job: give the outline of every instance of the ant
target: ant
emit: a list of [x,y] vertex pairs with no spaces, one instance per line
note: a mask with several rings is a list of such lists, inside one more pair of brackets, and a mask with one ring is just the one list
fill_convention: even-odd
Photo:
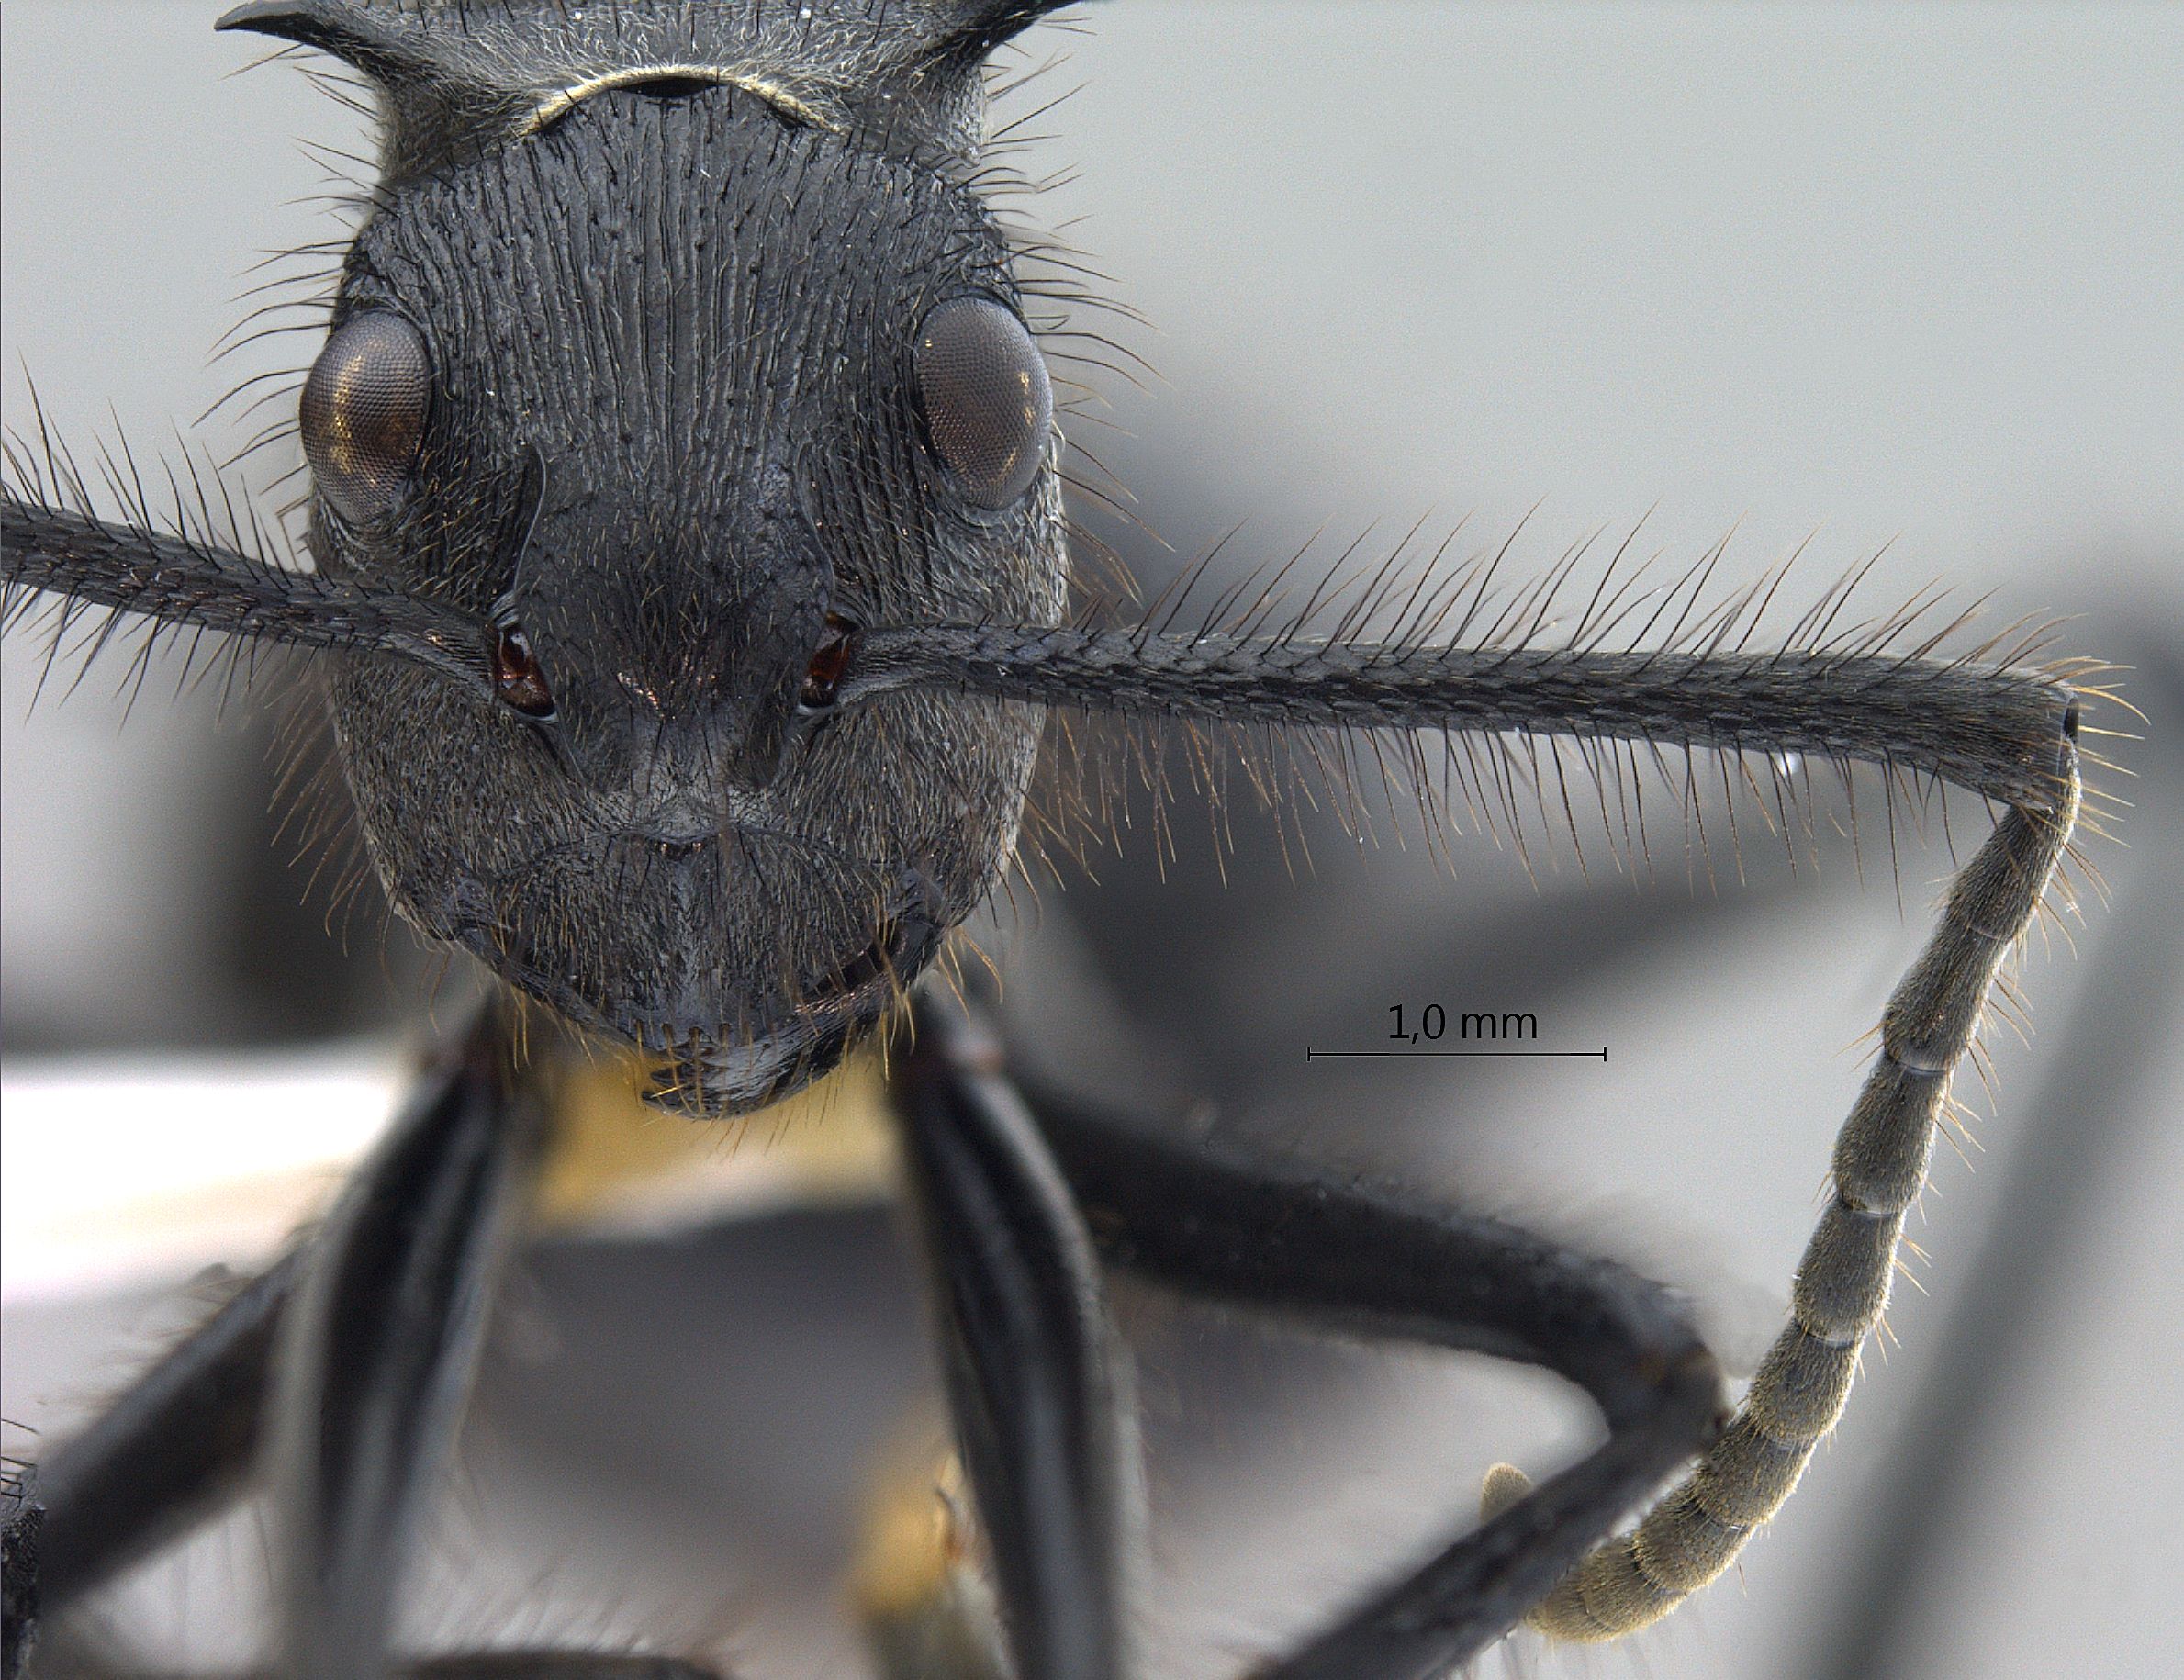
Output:
[[[126,460],[120,521],[97,515],[87,478],[46,431],[11,444],[1,529],[8,619],[58,597],[55,644],[85,608],[141,618],[307,661],[373,868],[400,917],[496,981],[324,1222],[13,1491],[7,1549],[10,1675],[48,1618],[258,1476],[278,1525],[279,1661],[298,1675],[386,1674],[403,1577],[462,1415],[493,1296],[554,1132],[556,1081],[599,1044],[642,1056],[651,1103],[707,1121],[764,1110],[881,1038],[957,1437],[999,1611],[965,1646],[1029,1680],[1127,1674],[1131,1563],[1141,1524],[1126,1361],[1106,1320],[1102,1266],[1362,1336],[1415,1339],[1543,1365],[1585,1390],[1608,1426],[1604,1445],[1538,1486],[1506,1466],[1488,1473],[1482,1522],[1347,1610],[1271,1669],[1290,1680],[1395,1680],[1460,1665],[1522,1621],[1569,1641],[1611,1640],[1650,1624],[1724,1571],[1786,1499],[1842,1409],[1950,1093],[2006,962],[2050,893],[2081,812],[2079,715],[2103,666],[2033,660],[2041,630],[1957,650],[1916,610],[1845,630],[1846,584],[1826,593],[1778,647],[1752,643],[1780,576],[1706,606],[1704,564],[1663,591],[1613,567],[1569,628],[1546,635],[1567,567],[1509,595],[1491,557],[1451,580],[1387,568],[1330,611],[1331,585],[1295,602],[1285,567],[1226,592],[1195,624],[1157,606],[1131,623],[1073,590],[1053,375],[1027,316],[1026,247],[991,211],[983,120],[986,61],[1059,0],[835,0],[399,7],[360,0],[253,0],[220,21],[334,56],[367,80],[383,118],[380,171],[297,408],[310,478],[309,571],[283,568],[201,482],[163,522]],[[1713,754],[1787,823],[1817,765],[1977,793],[1999,812],[1882,1016],[1879,1053],[1835,1145],[1831,1193],[1797,1275],[1791,1317],[1740,1403],[1670,1291],[1513,1226],[1159,1128],[1010,1077],[974,985],[941,985],[949,937],[996,890],[1014,853],[1049,711],[1111,713],[1240,748],[1255,779],[1318,776],[1340,793],[1359,736],[1420,801],[1568,802],[1562,742],[1633,851],[1645,846],[1641,761]],[[435,1658],[432,1674],[568,1672],[572,1652]]]

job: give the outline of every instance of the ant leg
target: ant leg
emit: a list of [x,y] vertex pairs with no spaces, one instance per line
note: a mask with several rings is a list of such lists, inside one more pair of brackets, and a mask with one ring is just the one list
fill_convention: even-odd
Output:
[[9,1473],[0,1477],[0,1676],[14,1680],[36,1641],[40,1607],[38,1571],[38,1549],[44,1513],[27,1475]]
[[56,1614],[229,1504],[243,1492],[261,1429],[266,1373],[277,1325],[301,1268],[294,1251],[249,1283],[135,1383],[109,1409],[26,1473],[28,1493],[44,1512],[34,1551],[36,1591],[44,1615]]
[[946,1378],[967,1473],[990,1539],[1002,1620],[1019,1673],[1029,1680],[1114,1680],[1124,1672],[1122,1615],[1126,1558],[1139,1498],[1126,1363],[1106,1319],[1091,1240],[1062,1177],[1023,1103],[1001,1074],[998,1047],[950,1001],[944,1004],[927,989],[914,1003],[915,1042],[892,1081],[916,1215],[933,1286]]
[[[147,1372],[108,1410],[25,1473],[20,1499],[27,1518],[7,1534],[8,1651],[0,1671],[12,1680],[40,1619],[49,1619],[240,1496],[247,1488],[263,1431],[270,1372],[284,1316],[316,1248],[308,1242],[253,1280]],[[479,1088],[476,1033],[472,1043],[420,1093],[384,1151],[397,1148],[423,1126],[476,1109]]]
[[[388,1680],[727,1680],[721,1672],[706,1664],[671,1657],[629,1653],[588,1653],[553,1649],[498,1648],[487,1651],[423,1659],[388,1671]],[[75,1680],[152,1680],[144,1671],[122,1666],[115,1653],[103,1643],[89,1647],[67,1642],[54,1649],[48,1671]],[[223,1680],[271,1680],[271,1671],[259,1670],[224,1675]]]
[[1663,1289],[1609,1261],[1583,1256],[1500,1222],[1424,1204],[1395,1192],[1164,1136],[1064,1099],[1035,1095],[1032,1107],[1109,1260],[1188,1294],[1316,1320],[1345,1334],[1403,1338],[1519,1361],[1553,1370],[1585,1390],[1604,1414],[1610,1438],[1597,1450],[1363,1605],[1271,1673],[1283,1680],[1408,1680],[1453,1669],[1508,1631],[1624,1515],[1713,1438],[1727,1415],[1719,1367]]
[[299,1680],[382,1680],[397,1596],[427,1498],[436,1488],[458,1429],[482,1345],[501,1260],[509,1250],[545,1126],[536,1087],[515,1069],[505,1012],[488,1005],[454,1052],[446,1073],[418,1099],[355,1175],[308,1251],[296,1298],[278,1332],[265,1432],[278,1551],[276,1574],[286,1673]]

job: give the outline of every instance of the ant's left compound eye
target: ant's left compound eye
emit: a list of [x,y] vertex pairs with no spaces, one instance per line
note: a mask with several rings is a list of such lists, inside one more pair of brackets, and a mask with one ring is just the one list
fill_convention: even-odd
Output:
[[319,492],[346,521],[366,526],[390,513],[398,503],[420,445],[431,393],[431,370],[424,342],[414,327],[391,311],[375,310],[354,315],[333,332],[309,371],[300,399],[298,419],[304,449]]
[[915,372],[928,435],[933,448],[974,503],[995,510],[1020,499],[1034,482],[1044,457],[1052,420],[1052,391],[1046,364],[1025,325],[1013,310],[989,297],[963,297],[939,304],[927,316],[916,340]]

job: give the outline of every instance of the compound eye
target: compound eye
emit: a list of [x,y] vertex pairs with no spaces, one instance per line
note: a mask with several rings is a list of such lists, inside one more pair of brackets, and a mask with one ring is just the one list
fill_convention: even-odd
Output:
[[990,510],[1004,509],[1021,498],[1035,480],[1044,458],[1052,420],[1052,390],[1045,364],[1026,328],[1013,310],[991,297],[965,297],[941,303],[928,314],[918,336],[915,356],[916,377],[930,443],[972,501]]
[[353,525],[368,525],[391,514],[399,501],[419,452],[431,395],[431,370],[424,342],[417,330],[399,316],[382,310],[354,315],[334,331],[314,363],[304,386],[298,410],[303,446],[319,490],[342,519]]

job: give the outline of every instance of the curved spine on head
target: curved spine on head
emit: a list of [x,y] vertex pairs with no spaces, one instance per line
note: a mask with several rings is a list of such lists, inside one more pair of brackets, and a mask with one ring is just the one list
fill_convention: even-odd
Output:
[[758,0],[734,6],[629,8],[607,0],[587,7],[543,8],[519,29],[489,13],[454,7],[420,9],[367,0],[251,0],[224,15],[218,28],[259,32],[329,52],[372,79],[387,118],[381,166],[389,185],[540,132],[594,93],[651,82],[700,81],[732,85],[760,97],[786,121],[843,136],[865,150],[971,166],[983,148],[981,68],[994,50],[1070,0]]

